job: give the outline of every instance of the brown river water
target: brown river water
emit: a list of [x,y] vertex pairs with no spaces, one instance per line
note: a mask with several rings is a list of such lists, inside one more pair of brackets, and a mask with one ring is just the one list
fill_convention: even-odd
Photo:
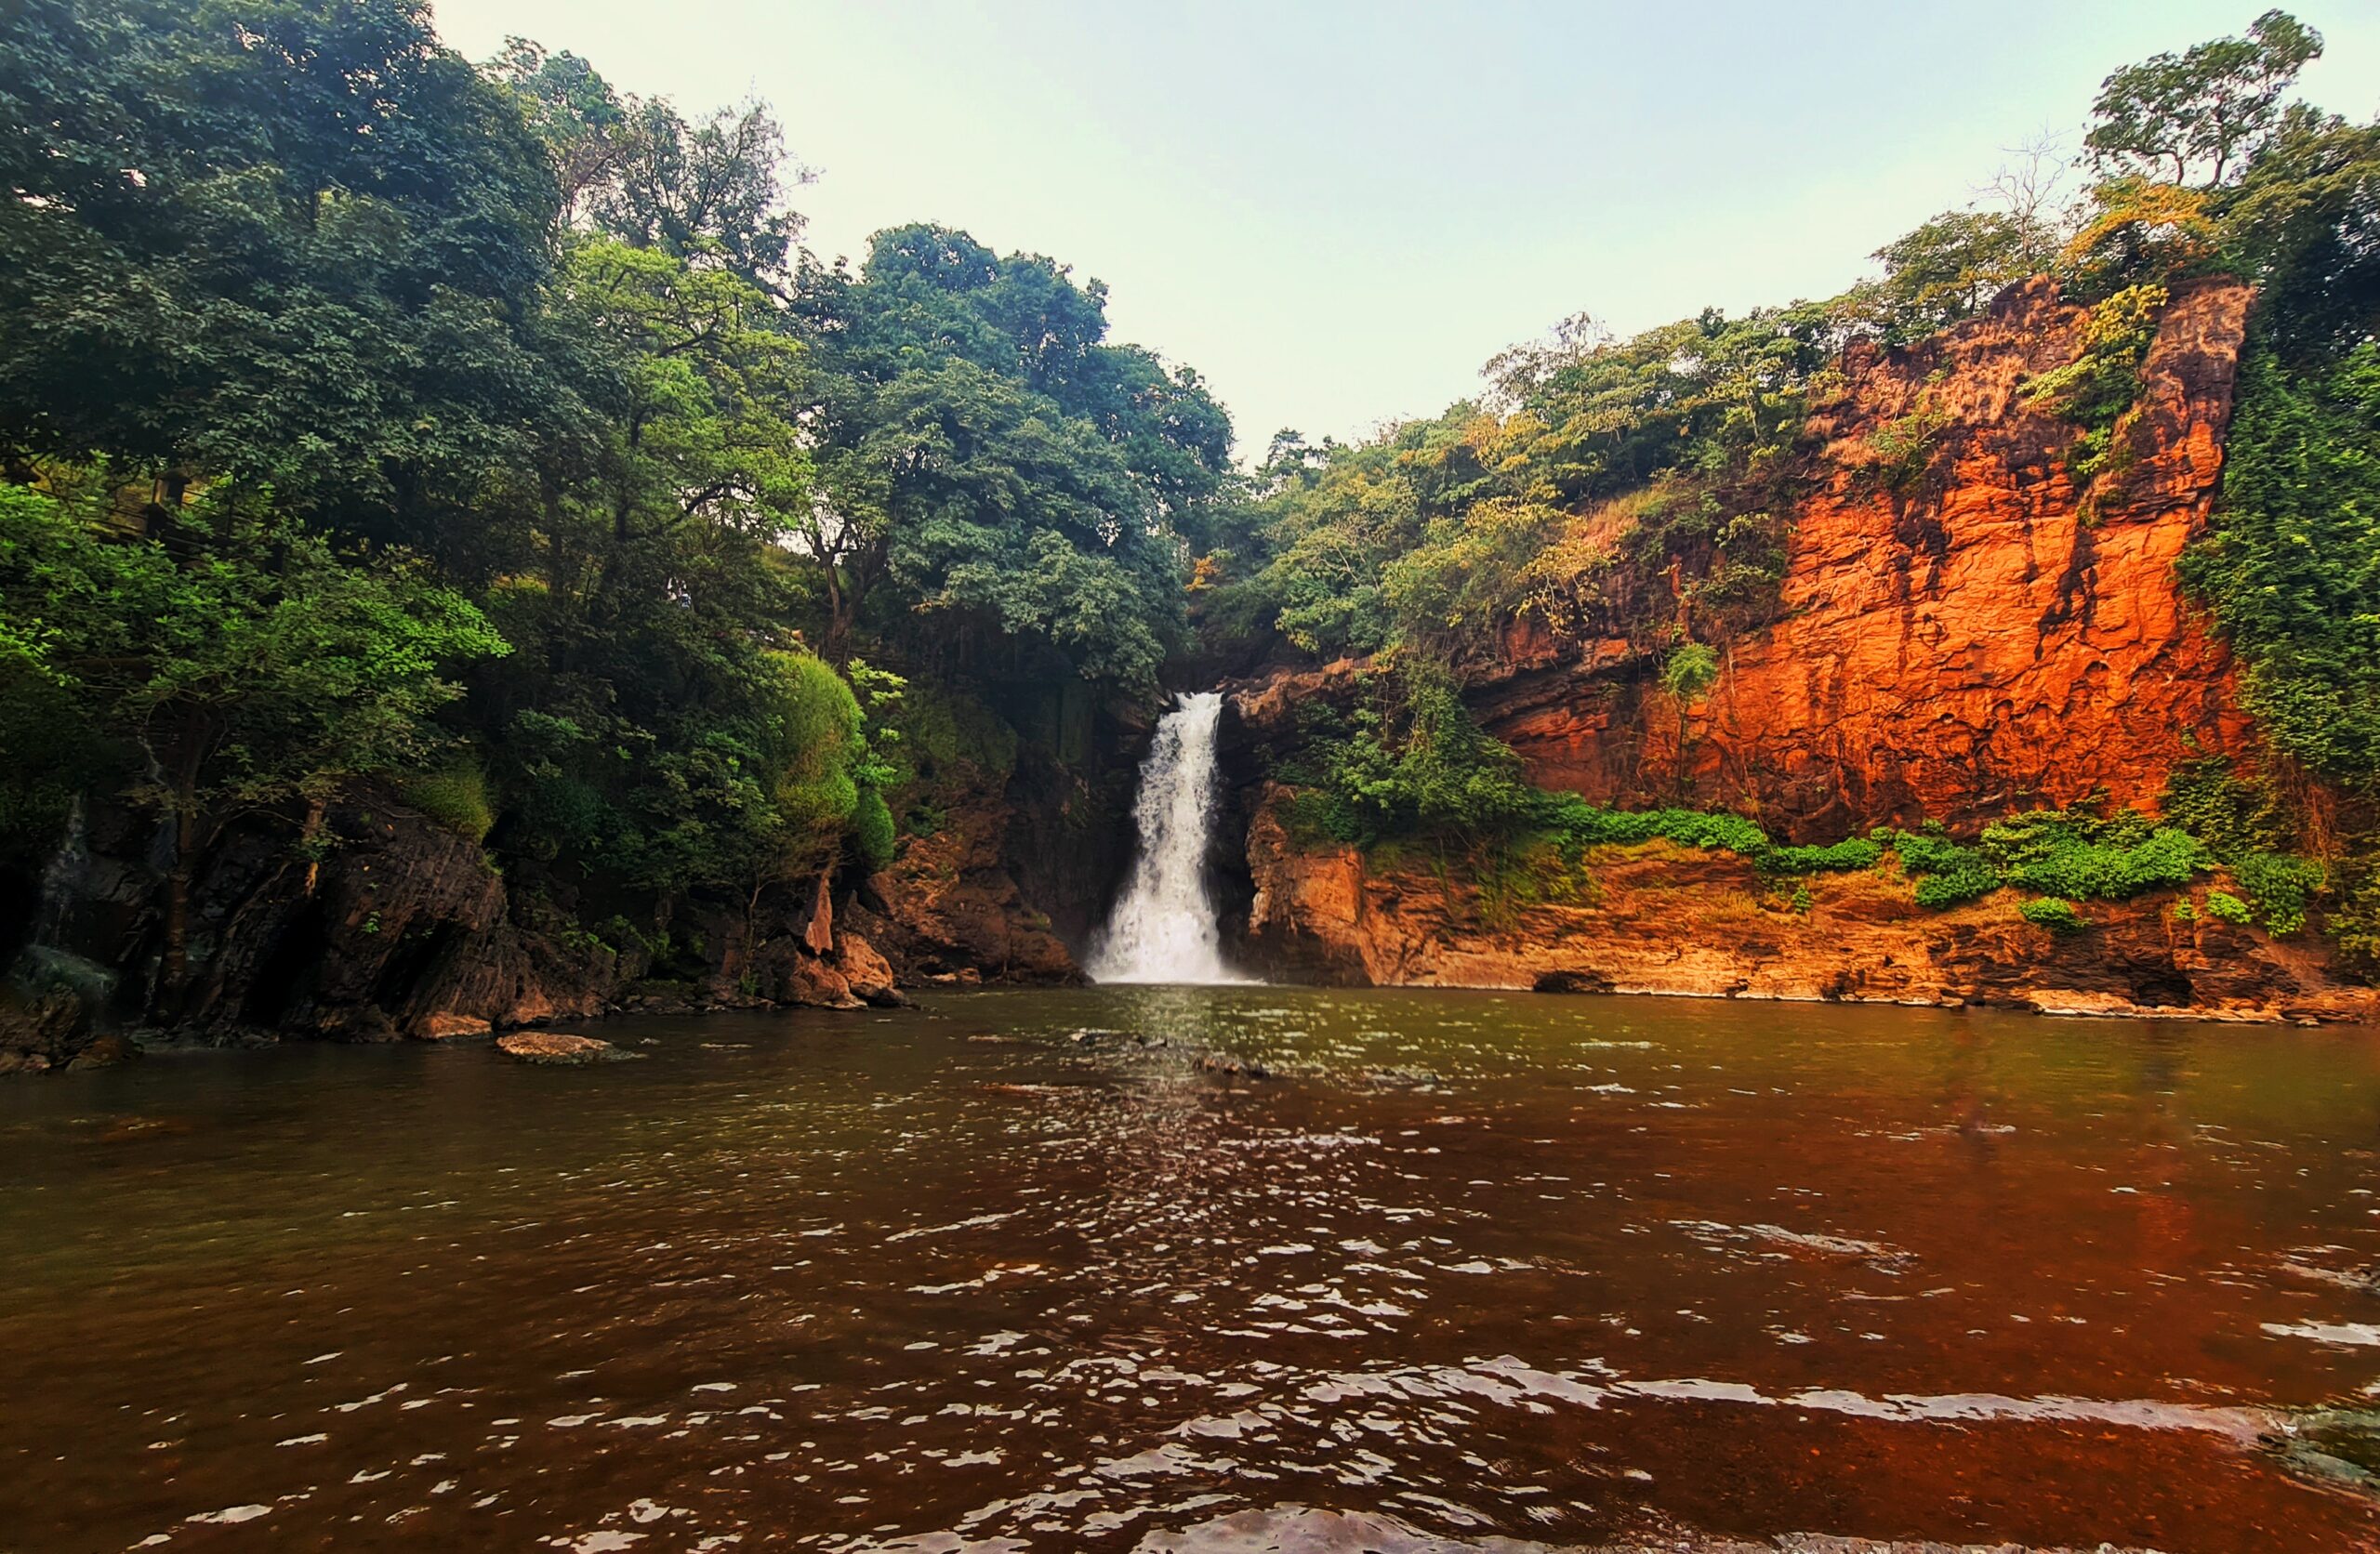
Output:
[[[0,1086],[0,1548],[694,1550],[1442,1550],[1834,1548],[1827,1537],[2222,1554],[2380,1548],[2379,1501],[2272,1447],[2313,1411],[2380,1403],[2380,1033],[2062,1021],[1932,1010],[1251,987],[953,994],[909,1011],[613,1021],[594,1029],[645,1059],[585,1069],[527,1068],[478,1043],[163,1054],[124,1069]],[[1270,1068],[1268,1079],[1201,1070],[1214,1047]]]

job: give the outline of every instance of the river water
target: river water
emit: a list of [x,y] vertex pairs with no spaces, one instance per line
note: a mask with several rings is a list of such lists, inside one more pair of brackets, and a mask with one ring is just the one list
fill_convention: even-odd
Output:
[[[578,1071],[516,1066],[483,1044],[163,1055],[125,1069],[0,1086],[0,1549],[205,1549],[1471,1550],[1818,1547],[1791,1534],[2201,1552],[2373,1548],[2373,1502],[2287,1465],[2258,1442],[2309,1407],[2367,1403],[2379,1374],[2380,1048],[2373,1034],[1650,999],[1153,987],[947,995],[914,1011],[614,1021],[599,1029],[646,1059]],[[1199,1068],[1210,1047],[1272,1069],[1266,1079]]]

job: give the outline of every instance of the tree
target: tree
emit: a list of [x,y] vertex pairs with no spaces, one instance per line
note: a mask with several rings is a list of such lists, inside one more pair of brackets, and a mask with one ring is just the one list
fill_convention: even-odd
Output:
[[785,283],[803,218],[783,206],[785,178],[806,184],[813,174],[785,160],[782,130],[766,106],[758,102],[717,110],[698,124],[689,125],[666,99],[631,103],[625,124],[613,133],[616,151],[609,178],[594,186],[589,208],[595,227],[638,247],[654,247],[683,259],[711,254],[746,283],[775,293]]
[[[460,692],[445,673],[460,664],[506,652],[508,645],[464,598],[429,580],[415,559],[390,550],[349,558],[272,511],[226,490],[171,516],[156,538],[127,538],[33,489],[0,486],[0,612],[11,625],[0,647],[0,677],[38,678],[63,689],[88,725],[138,757],[127,798],[160,817],[168,844],[156,1013],[170,1020],[189,981],[192,889],[198,863],[231,822],[303,798],[317,806],[348,780],[420,762],[446,741],[430,718]],[[4,737],[18,757],[47,742],[46,731],[14,727]]]
[[2096,164],[2111,172],[2132,171],[2152,177],[2169,173],[2173,184],[2190,184],[2196,172],[2204,186],[2221,186],[2279,122],[2281,99],[2306,64],[2322,53],[2322,36],[2284,11],[2273,8],[2255,20],[2245,37],[2227,37],[2194,46],[2178,57],[2166,52],[2107,76],[2093,109],[2096,122],[2083,141]]
[[1716,652],[1707,644],[1689,640],[1680,644],[1664,662],[1659,678],[1662,689],[1672,699],[1678,716],[1677,781],[1682,791],[1686,782],[1690,708],[1717,680],[1720,665]]
[[1884,281],[1871,293],[1885,337],[1896,344],[1911,341],[1981,311],[2003,288],[2042,270],[2056,256],[2053,236],[2045,227],[2011,213],[1971,209],[1943,212],[1873,254],[1885,270]]
[[829,655],[839,657],[870,607],[897,598],[903,609],[878,608],[876,626],[952,669],[1002,643],[1057,652],[1077,674],[1144,691],[1184,619],[1183,587],[1192,546],[1212,543],[1209,526],[1229,473],[1230,424],[1195,374],[1168,366],[1146,350],[1107,342],[1104,286],[1076,283],[1064,268],[1039,255],[998,256],[956,230],[916,224],[878,233],[864,268],[806,267],[792,307],[816,365],[811,389],[820,494],[797,528],[800,546],[823,568],[830,610]]
[[521,453],[522,408],[540,400],[539,367],[516,330],[546,272],[557,199],[552,166],[511,100],[438,42],[415,0],[29,0],[0,16],[0,451],[71,460],[109,454],[159,468],[271,481],[284,511],[432,550],[436,521],[463,508],[485,468]]
[[595,192],[617,179],[625,154],[624,133],[628,122],[628,106],[587,60],[570,52],[550,53],[532,40],[511,35],[498,55],[483,67],[483,74],[509,89],[519,99],[531,124],[553,158],[563,213],[574,219],[584,219]]
[[2380,124],[2358,125],[2299,106],[2261,147],[2222,213],[2223,239],[2230,260],[2259,284],[2259,327],[2263,335],[2280,352],[2295,360],[2337,354],[2380,334]]

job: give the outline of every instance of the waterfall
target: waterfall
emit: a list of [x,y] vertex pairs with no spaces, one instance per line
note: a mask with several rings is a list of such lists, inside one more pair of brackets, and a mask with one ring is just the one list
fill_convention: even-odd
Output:
[[115,973],[67,947],[77,941],[78,911],[91,893],[94,861],[88,845],[84,801],[79,796],[73,801],[61,842],[42,873],[32,936],[13,963],[0,966],[0,980],[35,993],[61,987],[74,992],[96,1016],[105,1011],[117,981]]
[[1219,691],[1183,695],[1158,724],[1154,742],[1142,769],[1135,810],[1139,840],[1132,873],[1087,968],[1101,982],[1227,983],[1243,981],[1225,967],[1221,955],[1216,910],[1207,889],[1204,863],[1219,784],[1216,737],[1223,702]]
[[84,800],[78,794],[72,802],[62,840],[43,871],[39,889],[38,906],[32,943],[57,948],[64,943],[71,913],[87,889],[92,863],[87,839]]

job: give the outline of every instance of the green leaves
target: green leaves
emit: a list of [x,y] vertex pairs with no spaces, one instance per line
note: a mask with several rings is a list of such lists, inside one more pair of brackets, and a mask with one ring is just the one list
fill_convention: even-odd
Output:
[[2095,122],[2083,143],[2101,165],[2161,176],[2170,173],[2172,183],[2221,185],[2278,122],[2281,97],[2306,64],[2322,54],[2323,38],[2284,11],[2271,8],[2256,19],[2244,37],[2227,37],[2197,45],[2179,56],[2167,53],[2117,71],[2106,78],[2093,108]]
[[0,17],[0,173],[16,194],[0,211],[0,442],[68,460],[106,453],[273,482],[282,507],[393,538],[398,514],[436,494],[458,499],[473,461],[521,452],[517,417],[503,389],[534,374],[510,330],[546,271],[555,195],[550,165],[505,96],[437,44],[420,7],[392,0],[334,7],[292,0],[177,7],[151,0],[31,0]]
[[[460,692],[446,676],[456,665],[508,652],[508,645],[463,597],[429,581],[414,559],[390,550],[351,559],[271,512],[249,511],[227,494],[169,525],[161,540],[108,534],[48,497],[22,488],[0,488],[0,610],[35,647],[19,665],[64,685],[96,730],[143,753],[143,770],[129,797],[153,809],[218,823],[230,810],[328,794],[341,780],[417,762],[447,742],[430,718]],[[26,750],[36,731],[12,729],[8,743]]]
[[[830,567],[840,638],[874,599],[878,629],[945,659],[977,660],[1006,645],[1025,646],[1070,672],[1139,692],[1154,688],[1157,667],[1182,632],[1185,533],[1203,535],[1228,467],[1229,423],[1193,373],[1167,368],[1146,350],[1105,343],[1104,289],[1037,255],[999,256],[950,229],[918,224],[878,233],[864,271],[807,270],[794,305],[819,358],[817,425],[825,498],[804,533],[810,549]],[[902,608],[883,609],[887,585]]]
[[2000,211],[1966,209],[1942,212],[1873,254],[1886,272],[1881,284],[1853,293],[1847,300],[1854,309],[1873,318],[1887,342],[1906,344],[1981,311],[2003,289],[2044,269],[2056,255],[2056,236],[2046,224]]
[[2183,559],[2183,577],[2214,609],[2216,625],[2246,666],[2241,697],[2278,747],[2307,769],[2363,795],[2380,794],[2380,349],[2366,344],[2327,367],[2294,372],[2265,349],[2252,349],[2244,361],[2215,533]]

